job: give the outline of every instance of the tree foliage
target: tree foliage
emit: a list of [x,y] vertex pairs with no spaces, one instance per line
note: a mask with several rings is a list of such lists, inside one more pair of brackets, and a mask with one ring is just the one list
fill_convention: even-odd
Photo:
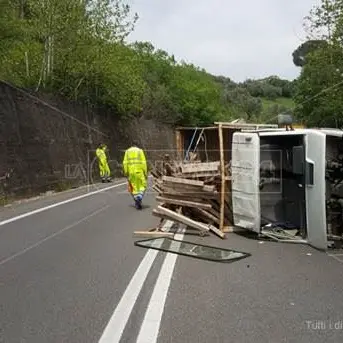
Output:
[[174,56],[146,42],[127,43],[127,37],[133,30],[138,17],[123,0],[0,0],[1,7],[0,20],[0,78],[37,92],[52,92],[96,106],[100,105],[111,109],[115,116],[145,116],[171,124],[198,125],[210,124],[217,120],[228,120],[243,116],[249,120],[259,120],[269,115],[271,109],[263,106],[263,98],[274,100],[281,97],[290,97],[293,93],[293,84],[287,80],[282,80],[275,76],[261,80],[248,80],[242,83],[236,83],[224,76],[214,76],[191,64],[177,61]]
[[302,50],[302,54],[305,55],[304,63],[301,64],[302,68],[301,74],[296,82],[295,92],[296,110],[296,115],[309,126],[320,126],[339,127],[343,126],[343,119],[342,115],[343,105],[343,71],[342,67],[343,57],[342,43],[343,35],[343,1],[339,0],[322,0],[321,4],[312,10],[307,18],[306,18],[310,36],[316,38],[311,42],[317,42],[314,44],[309,44]]
[[307,55],[311,52],[313,52],[317,49],[323,49],[327,46],[327,42],[324,40],[307,40],[307,41],[301,44],[292,54],[293,59],[293,63],[298,67],[303,67],[306,63],[306,59]]

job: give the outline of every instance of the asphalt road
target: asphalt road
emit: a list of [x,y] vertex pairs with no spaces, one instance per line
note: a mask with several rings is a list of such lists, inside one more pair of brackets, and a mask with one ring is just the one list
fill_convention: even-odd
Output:
[[330,256],[306,246],[257,241],[231,233],[225,241],[214,236],[201,238],[194,236],[178,234],[181,239],[250,252],[251,257],[229,264],[204,261],[134,246],[133,231],[146,229],[156,226],[158,220],[150,214],[155,203],[153,194],[147,193],[144,211],[136,211],[131,205],[131,200],[126,191],[126,184],[103,190],[110,186],[106,184],[62,193],[3,208],[0,212],[0,343],[76,343],[135,342],[144,343],[273,342],[338,342],[343,342],[343,297],[342,293],[343,273],[343,255]]

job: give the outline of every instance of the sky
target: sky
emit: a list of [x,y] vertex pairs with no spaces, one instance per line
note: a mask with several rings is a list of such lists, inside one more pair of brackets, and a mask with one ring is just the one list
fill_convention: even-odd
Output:
[[153,0],[127,0],[133,12],[137,12],[139,16],[134,32],[129,37],[128,41],[149,41],[157,48],[162,49],[175,56],[178,61],[182,60],[196,65],[215,75],[222,75],[230,78],[236,82],[242,82],[248,78],[257,79],[272,75],[291,80],[299,76],[300,69],[294,66],[292,60],[292,52],[307,39],[303,26],[304,18],[319,0]]

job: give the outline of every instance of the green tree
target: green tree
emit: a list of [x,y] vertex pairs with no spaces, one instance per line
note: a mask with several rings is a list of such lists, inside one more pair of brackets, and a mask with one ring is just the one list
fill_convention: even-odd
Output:
[[298,67],[302,67],[304,66],[306,62],[306,58],[309,53],[317,49],[326,47],[327,43],[325,40],[308,40],[300,45],[292,54],[293,60],[294,65]]
[[231,113],[228,107],[224,106],[221,101],[222,97],[220,86],[216,83],[210,75],[198,69],[193,65],[184,63],[182,63],[173,68],[173,76],[170,83],[169,90],[171,91],[173,101],[177,106],[178,111],[182,116],[181,124],[190,125],[188,124],[197,125],[210,124],[218,118],[223,118],[230,117]]
[[2,10],[0,14],[0,77],[17,85],[39,92],[51,92],[92,105],[110,109],[114,115],[129,116],[143,116],[171,124],[200,125],[210,124],[217,120],[228,120],[236,117],[259,118],[263,111],[260,97],[274,98],[288,95],[290,83],[276,78],[255,81],[250,79],[242,85],[234,82],[228,77],[211,75],[205,70],[184,62],[175,61],[175,57],[147,42],[126,43],[126,38],[133,30],[138,17],[123,0],[0,0]]
[[[324,1],[311,12],[311,16],[309,16],[311,33],[326,41],[326,43],[308,53],[300,76],[296,83],[295,101],[297,105],[296,110],[296,116],[310,126],[330,126],[337,127],[343,124],[341,113],[343,109],[343,90],[342,86],[343,82],[343,73],[342,64],[343,60],[341,27],[343,13],[342,10],[342,1]],[[316,33],[321,30],[322,32]]]
[[343,55],[340,46],[330,45],[329,48],[317,50],[308,56],[308,63],[304,66],[300,76],[297,82],[297,91],[295,97],[297,106],[296,115],[300,120],[305,122],[310,126],[326,126],[335,127],[343,125],[343,119],[341,114],[343,110],[343,100],[342,102],[343,90],[342,67]]
[[247,119],[251,119],[253,116],[257,116],[261,113],[262,109],[262,104],[261,99],[252,97],[246,88],[238,87],[232,90],[227,92],[227,102],[232,103],[241,114],[241,115]]

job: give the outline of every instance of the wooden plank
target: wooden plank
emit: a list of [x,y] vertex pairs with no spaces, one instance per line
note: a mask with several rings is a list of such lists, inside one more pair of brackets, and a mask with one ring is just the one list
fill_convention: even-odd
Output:
[[219,224],[220,215],[220,211],[217,210],[213,208],[206,210],[218,219],[217,225],[218,224]]
[[207,204],[209,203],[208,201],[210,200],[205,199],[205,200],[201,198],[202,197],[197,198],[193,196],[188,196],[184,194],[165,194],[165,193],[160,195],[161,197],[166,196],[166,197],[171,199],[178,200],[190,201],[199,203],[203,204]]
[[164,189],[163,185],[159,184],[154,184],[156,185],[152,185],[161,191],[162,193]]
[[278,125],[276,124],[267,124],[241,123],[223,122],[214,122],[215,125],[218,125],[227,128],[239,129],[244,128],[256,129],[257,128],[278,128]]
[[[220,237],[220,238],[224,239],[226,237],[224,233],[225,232],[223,232],[213,225],[211,224],[205,224],[209,229],[211,231]],[[197,210],[196,210],[199,215],[199,217],[206,217],[203,219],[206,220],[205,218],[208,218],[207,213],[200,213],[200,209],[199,209]],[[192,211],[194,210],[195,211],[193,208]],[[201,211],[203,211],[202,209]]]
[[211,205],[209,204],[202,203],[196,202],[170,198],[158,196],[157,195],[156,200],[159,201],[172,204],[188,207],[200,208],[205,209],[211,209]]
[[187,174],[187,173],[204,172],[217,172],[220,166],[220,162],[207,162],[203,163],[197,163],[183,164],[181,168],[182,169],[182,173]]
[[208,212],[207,211],[200,208],[197,208],[196,211],[201,214],[201,215],[207,219],[208,222],[208,219],[210,223],[214,223],[219,224],[219,218]]
[[190,171],[195,171],[193,170],[202,171],[215,171],[219,169],[220,163],[219,161],[216,161],[212,162],[201,162],[199,165],[198,163],[183,165],[184,168],[182,168],[186,173]]
[[209,225],[209,227],[210,231],[211,231],[220,237],[220,238],[225,239],[226,235],[225,237],[224,231],[223,233],[220,229],[218,229],[214,226],[213,225]]
[[[164,181],[163,183],[163,187],[166,187],[164,186],[174,189],[189,190],[198,191],[202,191],[204,186],[195,185],[183,184],[177,183],[173,183],[168,181]],[[189,181],[188,178],[187,181]]]
[[183,138],[181,133],[180,130],[176,130],[175,135],[176,133],[176,145],[177,155],[179,159],[182,159],[183,153],[184,153],[183,148]]
[[205,184],[210,184],[215,185],[217,182],[217,178],[221,176],[219,175],[216,175],[212,176],[208,178],[207,177],[204,181]]
[[155,185],[152,187],[154,191],[155,190],[157,193],[161,193],[164,191],[162,189]]
[[169,176],[163,176],[162,179],[163,182],[165,182],[179,184],[185,185],[196,186],[200,187],[204,186],[204,182],[202,181],[191,180],[180,178],[173,177]]
[[202,189],[207,192],[215,192],[216,190],[216,186],[212,185],[204,185]]
[[158,172],[155,170],[151,170],[150,172],[153,177],[153,178],[157,179],[160,177],[160,173],[159,175]]
[[224,209],[225,193],[225,166],[224,153],[223,132],[222,124],[219,124],[219,140],[220,158],[220,162],[221,182],[221,191],[220,196],[221,194],[220,203],[220,219],[219,228],[222,232],[223,229],[224,223],[224,215],[225,207]]
[[158,217],[162,219],[169,220],[173,221],[173,219],[172,219],[167,215],[158,211],[157,209],[153,209],[152,214],[154,216]]
[[134,236],[139,237],[173,237],[174,235],[174,233],[165,232],[157,231],[134,231]]
[[214,195],[217,193],[216,188],[216,186],[210,185],[205,185],[201,187],[185,184],[183,185],[174,183],[176,184],[165,182],[163,184],[163,190],[171,190],[176,191],[182,193],[187,193],[191,192],[195,193],[199,192],[199,194],[202,194],[211,193]]
[[166,196],[179,196],[183,198],[195,198],[204,200],[209,199],[217,199],[218,197],[218,193],[211,193],[202,191],[194,192],[195,191],[182,190],[179,192],[173,189],[165,188],[164,188],[162,193],[161,194],[161,195]]
[[163,190],[163,194],[172,193],[170,194],[188,196],[190,199],[193,195],[194,196],[198,198],[205,198],[206,196],[206,194],[211,194],[211,193],[203,191],[202,189],[199,190],[195,189],[191,189],[179,187],[165,187],[164,185]]
[[176,130],[181,131],[188,130],[192,130],[192,131],[196,128],[200,129],[200,128],[204,130],[216,130],[217,128],[217,126],[207,126],[193,127],[195,126],[190,127],[186,126],[181,126],[183,127],[178,126],[176,129]]
[[175,212],[165,208],[164,208],[158,205],[157,210],[153,210],[153,214],[158,215],[158,214],[163,215],[175,221],[186,225],[202,231],[209,231],[209,227],[205,224],[191,219],[183,215],[176,213]]
[[217,197],[219,193],[217,192],[207,192],[203,190],[198,190],[182,188],[175,188],[163,187],[163,191],[161,195],[165,196],[165,195],[169,194],[185,196],[190,197],[188,198],[194,197],[204,199],[213,199]]
[[206,178],[204,177],[212,178],[219,177],[220,175],[220,173],[216,172],[200,172],[184,173],[178,173],[174,174],[175,177],[182,178],[192,179],[195,178]]

